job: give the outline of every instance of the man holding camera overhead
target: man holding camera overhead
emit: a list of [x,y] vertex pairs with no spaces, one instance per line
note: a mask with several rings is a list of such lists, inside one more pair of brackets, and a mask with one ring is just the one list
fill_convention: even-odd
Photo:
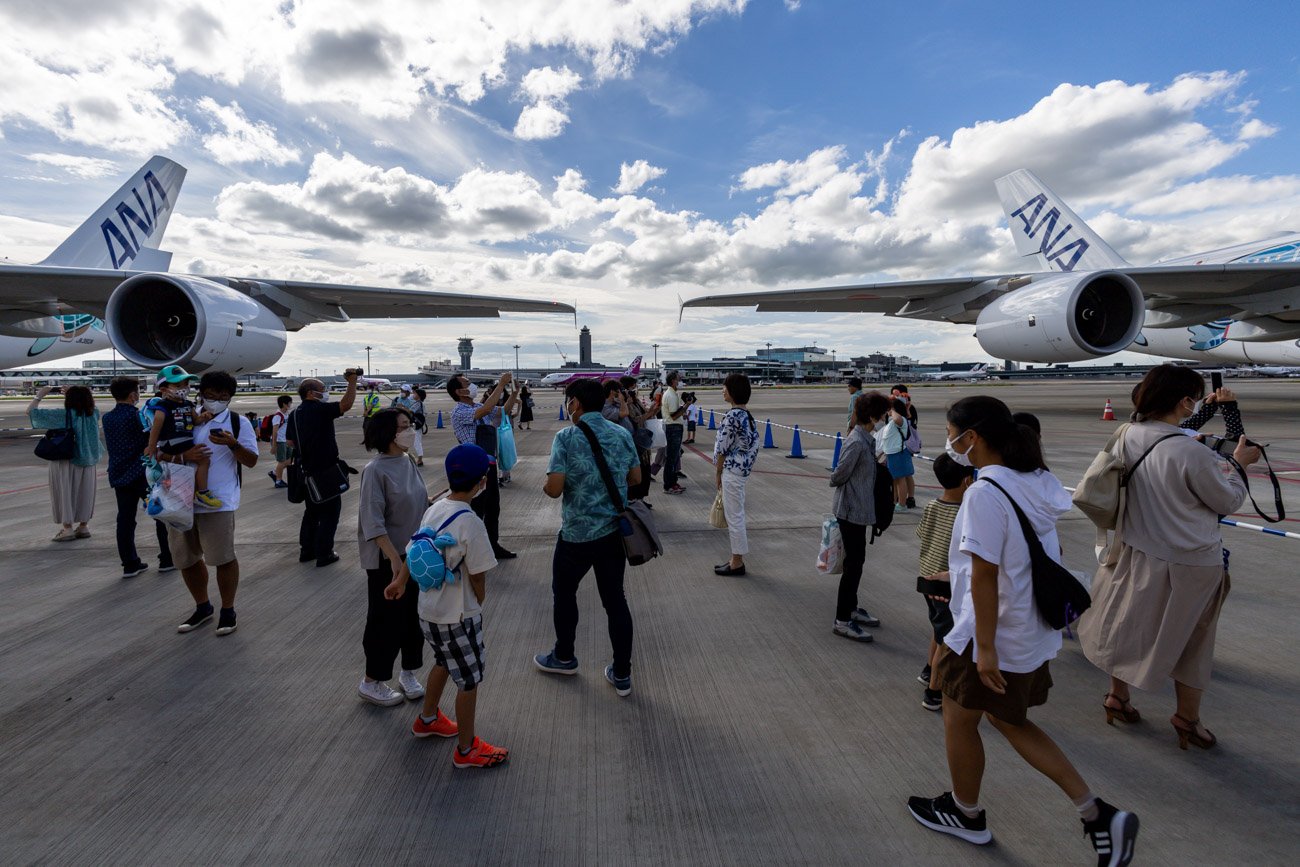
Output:
[[[354,406],[360,369],[347,369],[344,374],[348,389],[337,403],[330,402],[328,388],[321,380],[314,378],[304,379],[299,386],[300,406],[289,416],[287,441],[293,449],[303,478],[339,463],[339,455],[334,422]],[[304,513],[299,532],[300,562],[315,560],[317,568],[327,566],[339,560],[339,555],[332,549],[341,511],[341,497],[334,497],[321,503],[313,503],[310,496],[304,496]]]

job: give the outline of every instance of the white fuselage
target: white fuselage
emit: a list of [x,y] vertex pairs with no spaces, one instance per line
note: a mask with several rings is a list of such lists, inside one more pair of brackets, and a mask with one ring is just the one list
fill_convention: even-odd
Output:
[[56,337],[26,337],[0,336],[0,371],[24,366],[44,363],[111,348],[111,343],[100,319],[84,314],[74,314],[57,316],[64,326],[63,335]]

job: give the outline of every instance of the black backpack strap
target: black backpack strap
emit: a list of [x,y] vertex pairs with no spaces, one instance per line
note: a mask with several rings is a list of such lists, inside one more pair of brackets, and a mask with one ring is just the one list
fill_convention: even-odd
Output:
[[1147,449],[1130,468],[1127,469],[1121,478],[1121,487],[1125,487],[1137,469],[1145,460],[1159,443],[1169,439],[1185,436],[1185,434],[1169,434],[1160,438]]
[[596,463],[608,492],[609,497],[617,513],[625,512],[625,506],[622,498],[619,493],[597,438],[594,433],[580,418],[575,424],[585,435],[590,445]]
[[978,481],[985,481],[997,488],[1006,498],[1013,508],[1019,522],[1032,558],[1035,550],[1042,551],[1042,543],[1028,518],[1013,497],[999,484],[991,478],[981,477]]

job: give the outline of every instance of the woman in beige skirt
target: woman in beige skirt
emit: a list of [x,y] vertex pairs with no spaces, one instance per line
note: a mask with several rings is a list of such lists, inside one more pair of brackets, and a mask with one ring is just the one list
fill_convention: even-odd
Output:
[[[1238,509],[1248,493],[1244,481],[1230,464],[1178,426],[1197,411],[1205,386],[1199,374],[1186,367],[1162,365],[1152,369],[1135,390],[1133,422],[1122,435],[1126,467],[1141,462],[1128,481],[1126,506],[1117,536],[1118,549],[1097,572],[1092,588],[1093,604],[1077,624],[1080,643],[1088,659],[1110,675],[1110,689],[1103,701],[1107,722],[1137,723],[1141,716],[1130,702],[1130,687],[1157,689],[1170,677],[1175,681],[1176,711],[1171,720],[1184,750],[1190,743],[1208,750],[1217,740],[1200,722],[1200,701],[1210,679],[1218,617],[1230,586],[1217,519]],[[1258,460],[1261,452],[1241,439],[1233,455],[1243,468]]]
[[84,386],[69,386],[64,397],[64,407],[59,409],[40,409],[40,403],[54,388],[47,386],[40,389],[28,407],[29,420],[35,429],[60,429],[71,425],[75,438],[75,450],[72,459],[49,461],[49,478],[53,521],[62,527],[52,539],[59,542],[90,537],[88,522],[93,516],[96,487],[96,465],[101,455],[99,436],[99,415],[91,390]]

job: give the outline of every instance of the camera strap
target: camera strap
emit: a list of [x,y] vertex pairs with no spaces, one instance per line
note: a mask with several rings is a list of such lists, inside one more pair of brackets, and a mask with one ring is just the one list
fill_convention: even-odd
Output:
[[1249,478],[1245,468],[1231,456],[1226,456],[1226,460],[1233,466],[1246,485],[1248,496],[1257,515],[1269,523],[1278,523],[1285,519],[1285,511],[1282,499],[1280,484],[1276,475],[1272,468],[1264,446],[1258,446],[1261,456],[1267,468],[1268,475],[1273,488],[1277,517],[1271,517],[1262,511],[1251,492]]

